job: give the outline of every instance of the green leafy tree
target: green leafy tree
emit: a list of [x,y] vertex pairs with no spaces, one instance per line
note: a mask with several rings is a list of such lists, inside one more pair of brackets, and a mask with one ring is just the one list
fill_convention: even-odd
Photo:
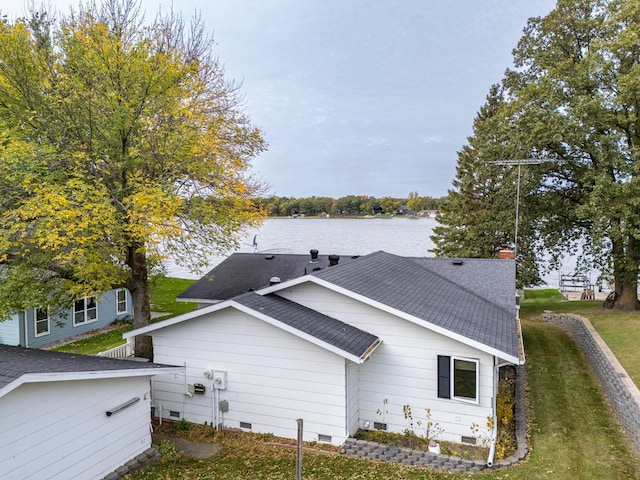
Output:
[[508,74],[506,81],[511,96],[513,110],[518,112],[514,125],[527,145],[560,161],[546,169],[540,183],[541,200],[550,213],[540,230],[543,240],[555,255],[563,251],[574,250],[577,241],[584,242],[584,257],[587,262],[612,273],[615,283],[615,307],[625,309],[637,309],[638,267],[640,263],[640,196],[637,146],[640,142],[637,114],[640,104],[640,47],[637,40],[640,33],[640,13],[635,1],[562,0],[547,17],[531,20],[515,52],[517,70]]
[[[507,72],[502,84],[502,101],[494,115],[497,121],[488,131],[504,137],[502,159],[534,158],[554,160],[523,170],[524,193],[521,208],[529,217],[519,235],[518,248],[530,242],[535,249],[544,246],[553,263],[563,255],[580,252],[581,266],[596,266],[614,278],[615,297],[609,305],[623,309],[638,309],[637,293],[640,258],[640,180],[639,159],[640,131],[637,116],[640,106],[640,11],[637,2],[629,0],[561,0],[547,17],[530,19],[514,53],[516,69]],[[497,191],[490,196],[496,204],[500,203],[501,193]],[[465,181],[467,173],[458,171],[458,181]],[[486,230],[493,231],[487,222]],[[450,218],[446,224],[455,224]]]
[[[86,295],[95,295],[117,286],[127,286],[133,297],[135,327],[147,325],[150,317],[148,281],[169,252],[180,262],[198,268],[208,255],[223,252],[236,245],[243,228],[259,223],[260,213],[251,199],[261,188],[247,173],[252,158],[266,147],[261,134],[241,111],[242,99],[237,85],[225,80],[222,67],[212,53],[213,42],[197,19],[189,25],[170,13],[144,25],[138,3],[131,0],[107,0],[101,5],[82,3],[77,11],[54,22],[46,10],[0,25],[0,247],[3,281],[0,285],[0,317],[25,308],[49,305],[61,308]],[[136,343],[137,354],[149,357],[152,349],[149,340]]]
[[[439,225],[434,228],[432,239],[435,245],[434,251],[438,256],[476,258],[497,258],[501,249],[505,247],[514,247],[517,179],[517,169],[496,165],[507,156],[517,156],[521,154],[505,132],[504,119],[501,111],[504,101],[501,86],[494,86],[474,122],[474,134],[458,154],[458,159],[453,187],[440,205]],[[523,208],[519,217],[519,235],[517,252],[518,262],[517,282],[519,287],[540,284],[540,267],[536,261],[536,247],[534,225],[531,219],[532,213]],[[529,171],[525,171],[520,180],[523,204],[535,191],[536,183],[531,181]]]

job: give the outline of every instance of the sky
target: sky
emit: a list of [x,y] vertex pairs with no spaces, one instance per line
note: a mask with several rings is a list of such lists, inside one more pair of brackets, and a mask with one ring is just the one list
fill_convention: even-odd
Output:
[[[245,100],[244,111],[263,132],[270,149],[252,160],[252,173],[269,187],[266,194],[291,197],[362,195],[405,198],[412,192],[434,197],[445,196],[455,176],[457,154],[472,133],[473,120],[485,100],[491,85],[500,82],[506,69],[512,66],[512,54],[529,17],[544,16],[554,8],[555,0],[176,0],[141,0],[149,18],[172,7],[188,19],[198,12],[215,39],[215,53],[225,67],[226,77],[241,82]],[[0,11],[12,18],[25,12],[20,0],[0,0]],[[48,0],[44,2],[63,13],[80,0]]]

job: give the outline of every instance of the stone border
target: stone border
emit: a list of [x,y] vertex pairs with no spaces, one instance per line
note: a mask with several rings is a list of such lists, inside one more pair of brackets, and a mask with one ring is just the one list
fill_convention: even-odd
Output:
[[601,384],[611,405],[616,413],[618,419],[636,451],[640,454],[640,391],[588,319],[574,314],[557,314],[546,310],[541,319],[558,327],[568,333],[582,352]]
[[103,480],[117,480],[128,474],[149,466],[155,464],[160,458],[160,453],[155,448],[151,447],[127,462],[126,463],[104,477]]
[[448,471],[463,472],[478,472],[492,468],[501,468],[513,465],[524,459],[528,453],[528,444],[526,430],[526,375],[524,366],[516,366],[515,404],[516,437],[518,446],[516,453],[504,459],[494,461],[493,467],[488,467],[485,460],[468,460],[453,456],[432,453],[414,449],[391,446],[374,442],[369,442],[348,437],[343,446],[345,454],[362,458],[375,459],[383,461]]

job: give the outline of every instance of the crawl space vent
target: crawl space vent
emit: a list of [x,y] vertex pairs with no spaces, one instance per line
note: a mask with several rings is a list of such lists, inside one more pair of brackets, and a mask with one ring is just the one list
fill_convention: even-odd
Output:
[[170,417],[179,418],[180,418],[180,412],[176,411],[170,411],[169,414]]
[[387,429],[387,425],[386,423],[374,422],[373,427],[374,425],[374,429],[378,430],[382,430],[386,431]]
[[462,436],[461,438],[461,442],[466,444],[470,444],[475,445],[476,443],[476,438],[474,437],[466,436]]
[[318,434],[318,442],[327,443],[331,443],[332,437],[329,435]]
[[252,424],[247,422],[240,422],[240,428],[243,429],[251,430],[252,426]]

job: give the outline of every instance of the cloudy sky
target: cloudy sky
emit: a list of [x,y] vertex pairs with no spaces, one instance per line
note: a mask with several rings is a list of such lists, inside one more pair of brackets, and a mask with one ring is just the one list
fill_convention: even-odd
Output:
[[[361,195],[404,197],[413,191],[432,196],[445,195],[455,175],[457,153],[472,132],[472,123],[492,84],[498,82],[512,62],[511,54],[529,17],[546,15],[555,5],[554,0],[180,0],[172,1],[142,0],[149,17],[159,8],[180,10],[187,19],[198,11],[215,37],[218,56],[226,68],[227,77],[242,81],[246,100],[246,112],[264,132],[270,149],[253,161],[255,174],[270,186],[270,194],[295,197]],[[24,12],[20,0],[0,0],[0,10],[11,17]],[[67,0],[50,0],[46,3],[62,11],[79,2]]]

